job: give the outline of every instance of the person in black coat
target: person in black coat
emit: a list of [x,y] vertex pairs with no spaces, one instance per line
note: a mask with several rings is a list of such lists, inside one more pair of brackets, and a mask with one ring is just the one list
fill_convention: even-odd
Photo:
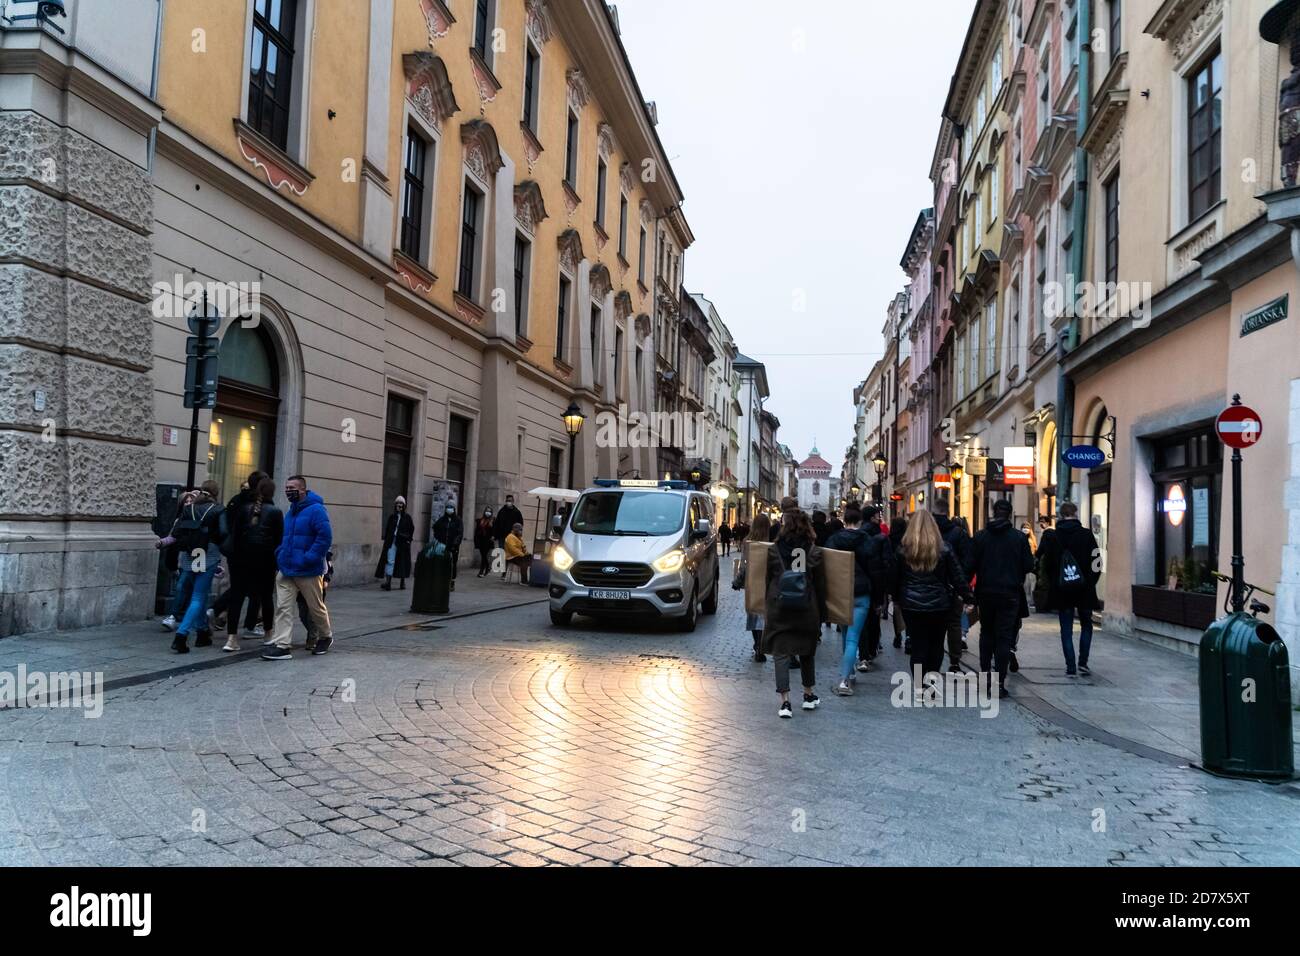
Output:
[[927,511],[918,511],[909,522],[894,568],[892,592],[897,606],[905,612],[912,649],[910,659],[916,695],[921,694],[922,686],[914,682],[918,675],[924,680],[942,667],[945,635],[954,605],[959,609],[973,600],[966,575],[950,546],[942,539],[935,517]]
[[[236,552],[237,532],[232,531],[232,535],[223,545],[230,577],[229,586],[210,605],[209,621],[216,627],[225,627],[225,616],[235,595],[236,581],[244,570]],[[256,498],[259,484],[269,476],[260,470],[254,470],[239,491],[227,503],[225,511],[228,521],[239,514],[241,509]],[[245,622],[245,631],[252,632],[256,626],[262,610],[257,603],[250,601]],[[246,588],[239,591],[246,596],[256,592]],[[237,619],[242,609],[237,605],[233,611]]]
[[869,620],[883,604],[892,578],[892,556],[888,541],[874,524],[862,527],[864,514],[857,505],[850,505],[844,514],[848,526],[828,537],[826,547],[831,550],[848,552],[854,554],[854,611],[852,625],[843,631],[842,657],[840,679],[834,690],[838,696],[853,695],[854,668],[865,669],[858,650]]
[[411,575],[411,546],[415,531],[413,520],[406,509],[406,500],[402,495],[395,499],[393,512],[387,518],[381,552],[374,577],[386,579],[381,589],[390,591],[393,577],[399,578],[399,589],[405,589],[405,579]]
[[[887,584],[880,593],[874,594],[871,608],[867,616],[863,640],[859,644],[859,661],[857,667],[858,672],[870,671],[874,659],[878,656],[881,638],[881,621],[885,606],[885,596],[888,590]],[[888,569],[892,569],[895,556],[892,545],[881,527],[881,508],[875,504],[865,507],[861,529],[868,537],[874,558]]]
[[817,547],[825,547],[831,533],[828,527],[828,522],[827,515],[819,510],[812,514],[812,524],[816,541]]
[[[1091,674],[1088,663],[1093,629],[1092,612],[1101,606],[1095,589],[1100,577],[1099,547],[1094,534],[1079,522],[1077,505],[1066,501],[1059,508],[1060,518],[1053,533],[1044,535],[1040,549],[1042,574],[1046,577],[1047,589],[1046,605],[1038,610],[1055,610],[1059,617],[1061,638],[1068,676]],[[1073,637],[1073,621],[1077,613],[1080,626],[1077,670]]]
[[[937,526],[943,539],[952,551],[964,576],[968,583],[973,573],[972,565],[973,557],[972,553],[973,543],[961,522],[942,514],[935,515]],[[963,625],[963,610],[959,604],[954,604],[946,631],[949,660],[949,671],[955,673],[960,672],[959,664],[962,654],[967,649]]]
[[[806,514],[797,509],[784,511],[776,546],[769,549],[766,579],[766,599],[761,652],[775,656],[776,689],[781,698],[779,717],[791,718],[789,674],[793,658],[798,658],[804,692],[802,706],[804,710],[815,710],[821,703],[815,692],[815,655],[823,623],[827,620],[826,581],[822,550],[816,546],[812,526]],[[781,598],[781,580],[786,571],[793,571],[795,550],[804,551],[804,566],[809,588],[805,605],[799,608],[786,607]]]
[[463,539],[463,523],[458,515],[455,503],[448,503],[443,514],[434,525],[433,529],[434,539],[445,546],[452,563],[450,587],[453,591],[457,574],[458,556],[459,548]]
[[[897,516],[892,519],[889,534],[889,540],[895,561],[901,549],[902,540],[908,526],[908,521],[905,517]],[[906,629],[906,622],[900,607],[895,603],[892,608],[894,637],[893,644],[894,648],[901,648],[904,644],[904,636]]]
[[976,535],[972,549],[972,569],[976,582],[976,596],[980,611],[980,665],[982,674],[990,674],[995,659],[999,676],[999,697],[1009,696],[1005,684],[1019,622],[1026,575],[1034,569],[1034,559],[1026,536],[1013,526],[1011,519],[1013,508],[1010,501],[1000,500],[993,505],[994,520]]
[[245,627],[250,636],[263,637],[271,634],[275,610],[276,552],[281,542],[284,528],[283,513],[273,502],[276,485],[270,478],[262,477],[250,497],[246,497],[233,513],[226,512],[230,533],[230,563],[241,566],[241,574],[232,577],[230,591],[230,610],[227,616],[227,641],[222,652],[236,652],[241,649],[237,634],[240,606],[246,597],[249,602],[249,614],[260,614],[261,626]]
[[514,525],[523,523],[522,513],[515,507],[513,495],[508,494],[505,499],[505,503],[498,513],[494,523],[494,534],[498,547],[504,549],[506,539],[511,533]]

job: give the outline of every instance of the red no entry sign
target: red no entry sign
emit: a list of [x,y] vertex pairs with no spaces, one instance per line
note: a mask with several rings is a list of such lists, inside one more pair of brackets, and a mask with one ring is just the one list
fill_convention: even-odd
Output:
[[1226,446],[1237,449],[1243,449],[1251,447],[1258,442],[1262,434],[1262,422],[1258,413],[1250,407],[1242,405],[1228,407],[1216,420],[1216,430],[1221,440]]

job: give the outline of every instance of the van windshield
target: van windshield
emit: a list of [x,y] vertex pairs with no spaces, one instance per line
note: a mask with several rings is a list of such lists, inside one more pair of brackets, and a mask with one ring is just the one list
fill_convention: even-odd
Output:
[[583,534],[617,536],[664,536],[674,534],[682,528],[685,500],[682,496],[658,492],[608,491],[585,494],[578,506],[570,526],[576,532]]

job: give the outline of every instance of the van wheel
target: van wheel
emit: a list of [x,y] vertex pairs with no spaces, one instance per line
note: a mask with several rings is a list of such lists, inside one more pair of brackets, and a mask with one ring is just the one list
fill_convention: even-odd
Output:
[[703,603],[701,609],[702,613],[706,615],[714,615],[717,613],[719,594],[719,576],[720,572],[715,567],[715,572],[712,589],[709,596]]
[[695,632],[698,619],[698,585],[693,589],[686,614],[677,620],[677,629],[682,632],[687,633]]
[[572,612],[559,611],[551,609],[550,612],[550,618],[552,625],[566,627],[572,623],[573,616]]

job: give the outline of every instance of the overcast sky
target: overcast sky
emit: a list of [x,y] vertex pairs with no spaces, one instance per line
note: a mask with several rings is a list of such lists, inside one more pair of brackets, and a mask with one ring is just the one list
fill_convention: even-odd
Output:
[[[744,353],[766,364],[772,395],[766,407],[782,421],[778,437],[801,461],[815,441],[837,475],[853,427],[852,391],[883,352],[882,333],[888,304],[906,283],[899,261],[916,216],[932,202],[928,172],[948,85],[973,8],[972,0],[910,0],[904,3],[855,0],[618,0],[622,36],[645,96],[658,104],[661,138],[686,196],[684,209],[697,240],[686,254],[684,285],[712,300]],[[806,312],[795,311],[799,293],[806,295]]]

